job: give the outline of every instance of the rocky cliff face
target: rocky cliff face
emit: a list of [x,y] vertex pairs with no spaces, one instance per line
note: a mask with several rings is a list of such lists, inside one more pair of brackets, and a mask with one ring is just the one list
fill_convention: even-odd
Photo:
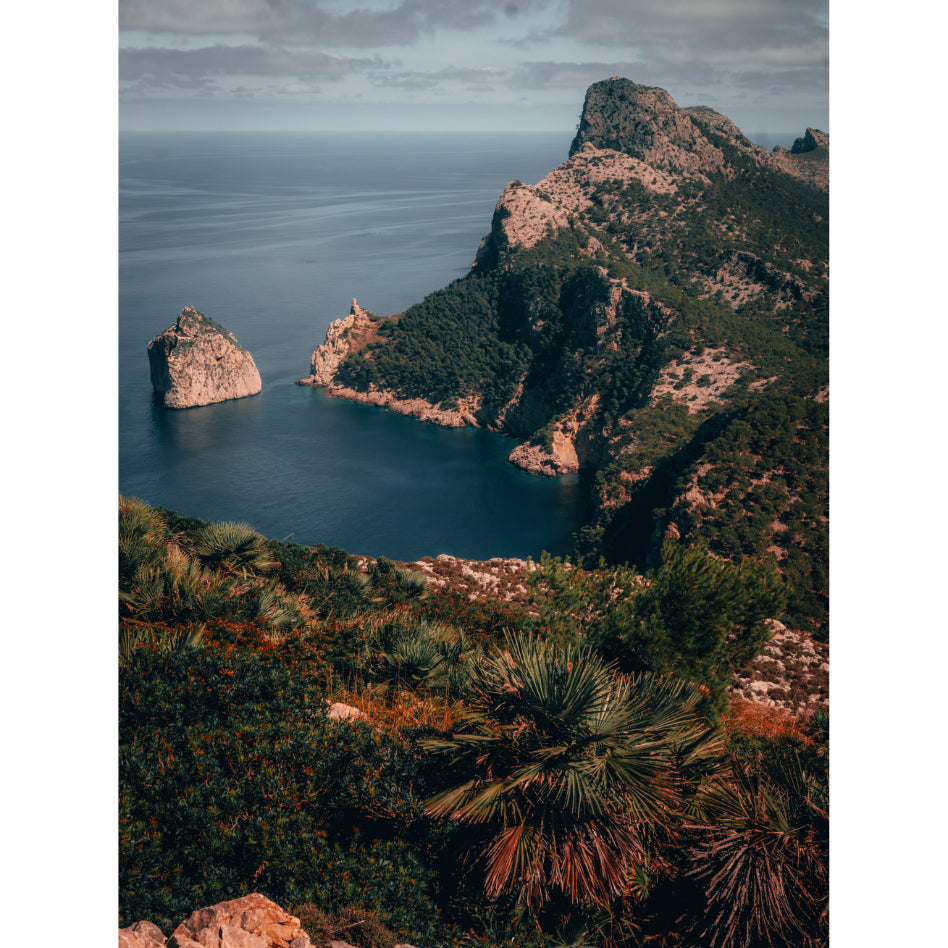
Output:
[[183,309],[176,322],[148,344],[151,379],[155,392],[160,395],[165,408],[187,408],[255,395],[261,391],[261,379],[252,357],[228,330],[188,305]]
[[[829,135],[810,128],[789,150],[778,148],[771,153],[747,139],[730,119],[706,106],[679,108],[666,90],[637,84],[625,79],[616,77],[592,85],[587,92],[580,124],[570,149],[571,156],[588,144],[624,152],[652,166],[673,173],[734,175],[726,151],[731,151],[763,168],[799,177],[825,190],[828,186]],[[808,160],[797,160],[806,154]]]
[[[736,457],[734,420],[761,427],[763,441],[775,443],[772,422],[779,398],[803,418],[802,402],[823,404],[828,392],[828,135],[810,128],[791,149],[766,150],[748,140],[728,118],[705,106],[679,107],[665,90],[614,77],[590,86],[568,158],[534,186],[515,180],[504,189],[469,275],[367,333],[358,321],[335,322],[313,358],[311,384],[443,424],[477,424],[518,438],[509,460],[530,472],[550,476],[589,467],[598,471],[591,545],[622,559],[659,546],[667,526],[686,539],[700,528],[720,538],[726,556],[759,547],[790,563],[813,555],[825,523],[822,486],[806,495],[799,479],[759,458],[754,481],[736,480],[732,523],[714,522],[687,504],[676,486],[697,478],[716,483]],[[824,484],[821,449],[803,450],[813,483]],[[667,511],[659,524],[630,511],[647,505]],[[801,527],[793,510],[808,509]],[[740,519],[753,513],[753,529]]]
[[361,339],[371,332],[372,324],[371,315],[353,299],[348,316],[332,322],[327,332],[325,341],[314,350],[311,360],[311,373],[307,379],[300,380],[300,384],[306,384],[316,386],[326,386],[332,383],[336,371],[351,351],[359,347]]

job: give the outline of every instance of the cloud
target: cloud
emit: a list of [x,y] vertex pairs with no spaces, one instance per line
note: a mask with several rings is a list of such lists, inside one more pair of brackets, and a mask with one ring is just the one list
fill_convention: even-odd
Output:
[[405,45],[439,29],[469,31],[501,19],[505,20],[549,5],[550,0],[519,0],[515,3],[502,0],[403,0],[395,6],[372,7],[367,0],[352,3],[345,0],[200,0],[120,0],[120,29],[183,35],[243,35],[286,44],[312,44],[351,47]]
[[493,91],[499,88],[515,90],[547,90],[553,87],[566,89],[583,88],[612,74],[633,75],[636,68],[641,68],[641,64],[627,62],[567,62],[545,61],[541,62],[527,62],[508,67],[465,67],[455,66],[431,71],[399,70],[376,74],[371,77],[374,85],[407,89],[435,89],[450,83],[456,83],[471,91]]
[[810,64],[816,56],[825,59],[828,47],[828,0],[638,0],[633,5],[626,0],[568,0],[569,6],[565,20],[550,33],[601,46],[633,44],[646,52],[650,58],[663,62],[679,62],[696,58],[711,62],[723,62],[727,57],[745,58],[777,65]]
[[339,80],[353,71],[371,67],[379,70],[384,64],[378,59],[349,59],[314,50],[287,50],[279,47],[254,45],[232,46],[218,44],[198,49],[184,50],[157,47],[124,49],[120,51],[119,72],[121,80],[132,81],[150,77],[161,81],[181,84],[207,77],[232,75],[266,77],[317,77],[327,80]]

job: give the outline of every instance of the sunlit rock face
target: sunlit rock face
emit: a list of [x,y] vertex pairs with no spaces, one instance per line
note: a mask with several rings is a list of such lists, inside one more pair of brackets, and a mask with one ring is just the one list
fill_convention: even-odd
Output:
[[239,344],[231,332],[190,306],[183,309],[175,323],[148,343],[148,351],[152,386],[167,408],[186,408],[210,404],[257,394],[262,389],[261,378],[250,353]]

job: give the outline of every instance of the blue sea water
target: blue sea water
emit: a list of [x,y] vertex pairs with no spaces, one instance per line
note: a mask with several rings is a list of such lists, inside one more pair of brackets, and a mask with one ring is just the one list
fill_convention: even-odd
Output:
[[[396,313],[468,271],[504,184],[515,178],[534,184],[567,157],[570,137],[557,134],[193,133],[127,133],[120,139],[119,318],[119,491],[205,520],[245,520],[267,536],[340,546],[351,552],[407,560],[443,553],[478,559],[568,552],[585,512],[586,490],[575,476],[546,481],[516,470],[505,459],[515,442],[484,430],[439,428],[369,406],[350,404],[294,382],[308,374],[310,354],[333,320],[347,314],[352,297],[374,313]],[[161,408],[151,395],[147,342],[172,324],[184,305],[192,305],[231,330],[253,355],[264,384],[259,396],[181,411]]]

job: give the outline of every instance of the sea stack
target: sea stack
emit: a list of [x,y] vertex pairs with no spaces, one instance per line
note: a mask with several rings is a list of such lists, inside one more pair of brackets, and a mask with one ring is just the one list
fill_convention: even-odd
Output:
[[148,343],[151,379],[155,392],[161,397],[165,408],[184,408],[200,406],[254,395],[262,390],[261,378],[250,353],[240,345],[230,331],[188,305],[182,310],[175,323]]

